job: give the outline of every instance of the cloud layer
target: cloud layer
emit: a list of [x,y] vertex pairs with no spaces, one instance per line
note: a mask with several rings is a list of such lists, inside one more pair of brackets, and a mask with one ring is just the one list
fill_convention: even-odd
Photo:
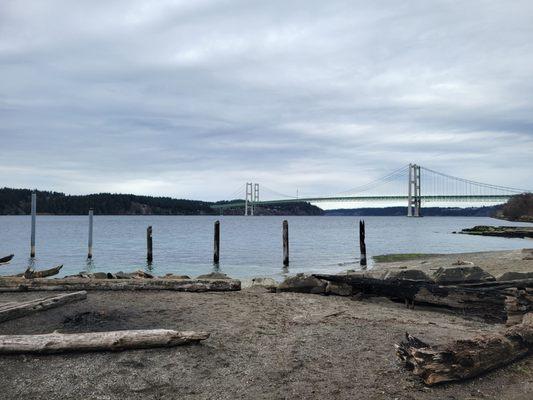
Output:
[[282,192],[319,195],[339,192],[366,182],[412,161],[450,174],[506,186],[533,188],[533,4],[529,1],[373,1],[112,1],[4,1],[0,2],[0,137],[3,151],[0,160],[0,185],[58,190],[72,193],[127,192],[213,200],[225,198],[250,179]]

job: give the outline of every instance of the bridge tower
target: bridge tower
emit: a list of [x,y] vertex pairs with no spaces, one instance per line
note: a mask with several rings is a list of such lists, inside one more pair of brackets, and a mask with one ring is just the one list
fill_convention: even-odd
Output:
[[246,189],[245,206],[244,215],[247,216],[249,215],[249,210],[250,212],[251,211],[253,216],[253,208],[250,210],[250,207],[253,207],[253,184],[254,183],[248,182],[246,184]]
[[257,183],[255,183],[253,187],[253,191],[252,200],[253,198],[252,207],[252,211],[251,215],[254,215],[255,205],[258,201],[259,203],[259,184]]
[[245,209],[244,215],[246,216],[250,215],[254,216],[255,207],[255,203],[259,202],[259,183],[247,182],[246,185]]
[[420,209],[421,211],[421,183],[420,166],[415,164],[409,164],[409,171],[408,194],[408,202],[407,217],[421,217]]

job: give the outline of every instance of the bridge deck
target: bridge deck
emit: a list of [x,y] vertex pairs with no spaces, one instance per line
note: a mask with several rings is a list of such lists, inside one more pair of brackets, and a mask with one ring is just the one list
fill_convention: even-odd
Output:
[[[254,202],[253,205],[268,205],[294,203],[305,202],[311,203],[326,202],[366,202],[407,201],[408,196],[403,195],[397,196],[361,196],[339,197],[319,197],[309,198],[287,199],[274,200]],[[478,201],[489,202],[494,202],[498,203],[507,201],[512,195],[422,195],[420,199],[424,202],[474,202]],[[212,208],[221,209],[244,207],[246,202],[235,202],[225,204],[213,205]]]

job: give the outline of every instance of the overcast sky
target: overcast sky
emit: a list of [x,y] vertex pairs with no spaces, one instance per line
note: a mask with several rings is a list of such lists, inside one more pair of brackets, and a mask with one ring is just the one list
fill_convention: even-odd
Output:
[[226,198],[247,181],[254,181],[281,192],[314,195],[336,193],[364,183],[412,161],[452,175],[508,186],[533,189],[533,1],[494,1],[313,1],[250,1],[192,0],[180,1],[48,1],[1,0],[0,9],[0,185],[62,191],[75,194],[108,191],[214,200]]

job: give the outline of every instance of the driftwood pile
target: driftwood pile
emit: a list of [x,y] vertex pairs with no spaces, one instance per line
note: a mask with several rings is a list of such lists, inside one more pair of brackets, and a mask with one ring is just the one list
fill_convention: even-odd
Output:
[[423,379],[426,384],[431,385],[443,382],[461,380],[476,376],[514,361],[533,351],[533,278],[505,281],[487,280],[475,283],[445,284],[432,281],[400,278],[380,279],[363,274],[352,273],[340,275],[314,275],[315,279],[350,287],[353,293],[372,296],[381,296],[410,305],[423,304],[458,311],[464,315],[482,318],[487,322],[505,323],[512,326],[508,328],[501,334],[485,335],[466,340],[459,340],[444,346],[432,346],[406,333],[406,340],[396,346],[398,356],[413,373]]
[[473,377],[510,363],[530,353],[533,349],[533,312],[524,316],[522,323],[511,327],[499,334],[481,336],[466,340],[459,340],[443,346],[432,346],[406,333],[406,340],[396,345],[397,355],[414,374],[422,378],[427,385],[432,385],[443,382],[462,380]]
[[[132,330],[67,334],[58,333],[31,335],[0,335],[0,354],[36,353],[41,354],[48,354],[72,351],[115,351],[159,347],[169,347],[193,343],[197,343],[210,337],[208,332],[180,331],[161,329],[153,329],[149,330]],[[87,299],[87,292],[81,291],[21,302],[13,302],[0,304],[0,322],[22,317],[37,312],[54,308],[77,301]]]

